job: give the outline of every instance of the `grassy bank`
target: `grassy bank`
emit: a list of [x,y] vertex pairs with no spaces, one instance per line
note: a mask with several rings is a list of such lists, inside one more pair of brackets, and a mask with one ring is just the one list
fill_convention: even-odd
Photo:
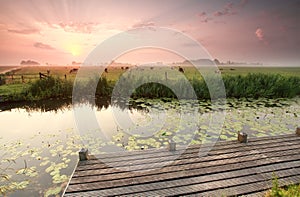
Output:
[[[229,98],[285,98],[294,97],[300,94],[300,77],[294,76],[285,76],[278,74],[267,74],[255,73],[257,74],[237,75],[223,75],[223,81],[225,86],[226,96]],[[13,84],[0,86],[1,101],[39,100],[50,98],[71,98],[73,89],[73,81],[52,77],[50,77],[45,79],[37,80],[27,84]],[[211,95],[205,82],[209,83],[213,89],[217,90],[222,81],[219,80],[212,76],[206,79],[206,82],[201,78],[193,78],[188,81],[180,80],[170,80],[167,82],[170,86],[168,87],[173,87],[181,94],[181,98],[190,98],[191,92],[186,88],[188,83],[190,83],[199,99],[210,99]],[[117,81],[110,81],[103,77],[97,82],[97,78],[96,77],[76,83],[76,90],[82,95],[92,96],[90,91],[96,89],[95,96],[110,97]],[[136,88],[132,94],[132,98],[163,98],[174,98],[176,97],[174,93],[170,88],[158,83],[147,83]],[[129,88],[132,87],[140,81],[143,80],[143,76],[129,81],[123,80],[119,89],[120,95]],[[96,83],[98,87],[94,87]]]
[[279,187],[279,182],[277,176],[274,174],[273,173],[272,188],[266,193],[265,197],[300,197],[300,184],[293,184],[283,187]]

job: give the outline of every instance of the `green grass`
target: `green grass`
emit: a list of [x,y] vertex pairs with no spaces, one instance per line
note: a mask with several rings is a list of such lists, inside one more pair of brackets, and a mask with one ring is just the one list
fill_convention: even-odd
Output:
[[[242,75],[242,76],[246,75],[250,73],[255,74],[278,74],[286,76],[300,76],[300,67],[234,67],[224,66],[220,66],[219,69],[223,77],[224,76],[231,75],[229,76],[238,75]],[[195,76],[199,75],[198,70],[192,67],[183,67],[187,78],[193,78],[193,76]]]
[[67,97],[71,97],[73,89],[73,82],[69,80],[64,80],[59,78],[49,77],[49,78],[38,80],[30,84],[30,86],[24,91],[23,92],[25,99],[27,98],[35,100],[56,97],[61,97],[65,98]]
[[14,100],[24,100],[20,98],[19,98],[22,93],[27,90],[30,86],[30,84],[8,84],[10,85],[5,84],[0,86],[0,103],[1,101]]
[[[242,67],[236,68],[222,67],[221,70],[226,92],[226,96],[230,98],[261,98],[281,98],[292,97],[300,95],[300,68],[258,68]],[[61,97],[68,98],[72,96],[73,83],[76,76],[75,73],[68,73],[72,67],[46,67],[38,66],[36,67],[25,67],[16,71],[14,77],[15,81],[10,81],[5,85],[0,85],[0,94],[1,100],[36,100],[54,97]],[[189,98],[191,94],[185,87],[187,81],[179,80],[175,68],[172,72],[159,67],[151,68],[139,68],[138,77],[133,79],[133,81],[122,81],[122,91],[127,89],[141,80],[146,80],[150,77],[164,79],[166,70],[168,73],[168,80],[172,86],[179,89],[182,98]],[[108,73],[103,73],[101,79],[98,84],[96,92],[96,96],[110,96],[115,84],[120,78],[121,75],[126,71],[120,67],[108,67]],[[175,98],[174,92],[165,86],[157,83],[149,83],[141,86],[133,92],[132,97],[137,98],[141,97],[148,98],[159,98],[163,97],[170,98]],[[185,75],[193,87],[198,98],[209,99],[212,98],[205,82],[202,77],[196,69],[191,67],[184,67]],[[96,78],[90,77],[77,86],[83,94],[88,94],[92,87],[95,83]],[[214,75],[207,76],[207,81],[213,87],[217,89],[222,81],[218,80]],[[44,73],[50,70],[50,78],[40,80],[35,73],[42,72]],[[24,83],[20,83],[20,79],[21,75],[27,77],[35,75],[35,77]],[[63,78],[67,72],[67,81]],[[145,75],[152,72],[152,75]],[[205,67],[203,72],[206,72]],[[213,95],[217,97],[220,95]]]
[[266,193],[265,197],[300,197],[300,184],[296,185],[292,184],[293,185],[289,185],[286,187],[279,187],[278,178],[273,174],[272,186],[271,190],[270,190]]
[[300,74],[300,67],[220,67],[221,71],[223,75],[246,75],[249,73],[253,73],[272,74],[278,74],[286,76],[299,76]]

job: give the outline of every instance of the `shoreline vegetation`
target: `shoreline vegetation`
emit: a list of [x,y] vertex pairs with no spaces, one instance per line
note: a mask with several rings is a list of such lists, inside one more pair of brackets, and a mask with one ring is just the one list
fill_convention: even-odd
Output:
[[[225,88],[227,98],[291,98],[300,95],[300,77],[294,76],[285,76],[278,74],[251,73],[246,75],[224,75],[222,78]],[[2,85],[2,93],[0,92],[0,102],[9,102],[34,101],[57,98],[62,99],[72,98],[74,84],[74,80],[67,80],[56,77],[49,76],[49,77],[24,84],[14,84]],[[105,77],[100,77],[97,83],[98,78],[95,76],[83,81],[76,81],[76,92],[80,93],[79,97],[111,97],[116,81],[109,80]],[[176,96],[171,89],[159,83],[146,83],[135,89],[131,95],[132,98],[176,98]],[[211,96],[205,81],[201,78],[193,78],[188,81],[192,86],[198,99],[210,99]],[[181,98],[190,99],[191,92],[185,89],[187,81],[179,80],[171,80],[172,87],[177,87],[181,92]],[[121,86],[120,91],[127,91],[125,90],[144,80],[142,76],[129,81],[123,80]],[[218,87],[223,82],[219,79],[212,76],[206,78],[206,81],[211,84],[214,90],[218,91]],[[96,90],[95,95],[90,95],[91,89]],[[5,93],[5,88],[9,89]],[[123,92],[118,92],[121,96]]]

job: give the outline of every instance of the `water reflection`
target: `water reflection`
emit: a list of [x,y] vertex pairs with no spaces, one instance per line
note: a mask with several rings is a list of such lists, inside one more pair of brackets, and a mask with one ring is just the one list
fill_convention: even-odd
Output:
[[[71,110],[72,106],[72,99],[52,99],[51,97],[51,99],[36,101],[13,102],[2,102],[0,106],[0,112],[3,111],[9,111],[13,109],[20,108],[24,109],[28,112],[47,112],[52,111],[56,113],[60,111],[67,111]],[[97,108],[97,111],[101,111],[103,109],[108,109],[111,104],[118,107],[123,110],[128,109],[135,109],[144,111],[147,110],[139,105],[142,102],[136,102],[132,101],[128,103],[127,101],[121,99],[117,100],[114,100],[112,104],[110,98],[103,97],[105,98],[87,99],[83,100],[77,103],[84,105],[88,105],[93,108]]]
[[[113,145],[129,150],[153,148],[166,146],[169,138],[173,137],[176,142],[184,144],[192,140],[192,144],[201,143],[204,138],[212,138],[216,137],[220,140],[236,140],[237,131],[243,131],[248,133],[250,137],[257,136],[278,135],[286,133],[293,133],[300,122],[300,99],[263,99],[259,100],[233,99],[227,101],[227,115],[220,136],[215,136],[213,131],[208,122],[213,109],[209,101],[200,101],[196,103],[184,102],[184,113],[191,113],[198,104],[199,110],[199,123],[194,136],[188,135],[186,131],[190,131],[193,122],[186,121],[180,124],[180,103],[176,100],[161,99],[157,100],[141,99],[126,101],[121,99],[112,101],[104,98],[99,98],[92,102],[87,100],[79,104],[92,109],[101,128],[107,135]],[[103,144],[103,140],[92,135],[96,128],[91,125],[87,124],[87,131],[91,131],[91,135],[79,136],[77,131],[73,113],[72,99],[51,99],[43,101],[33,102],[1,103],[0,110],[0,145],[8,145],[0,150],[0,157],[4,158],[6,154],[15,157],[27,153],[16,160],[16,164],[12,164],[12,174],[24,166],[25,159],[29,168],[35,166],[40,175],[36,179],[32,179],[26,191],[19,191],[9,196],[32,196],[41,194],[51,187],[58,186],[51,181],[55,180],[49,174],[55,170],[49,171],[50,167],[65,164],[65,168],[60,170],[60,176],[58,180],[64,181],[62,175],[70,175],[77,160],[77,151],[83,146],[84,138],[90,143],[90,149],[93,153],[108,144]],[[139,134],[134,126],[129,128],[121,127],[117,124],[112,114],[113,105],[120,111],[127,111],[136,126],[146,125],[151,121],[149,115],[151,108],[156,109],[155,113],[158,120],[163,120],[162,111],[166,114],[163,128],[158,128],[158,124],[150,127],[152,136],[147,135],[143,129]],[[74,154],[69,162],[69,154]],[[126,135],[136,131],[133,135]],[[16,146],[17,148],[7,148]],[[62,189],[64,186],[59,185]]]

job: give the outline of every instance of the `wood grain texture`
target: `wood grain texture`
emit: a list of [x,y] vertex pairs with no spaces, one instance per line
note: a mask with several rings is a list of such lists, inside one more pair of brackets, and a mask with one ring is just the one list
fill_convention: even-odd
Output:
[[205,156],[199,156],[199,150],[202,145],[194,145],[187,148],[180,147],[175,151],[170,152],[166,149],[152,149],[122,153],[108,154],[104,154],[98,155],[87,161],[80,161],[77,166],[65,192],[63,196],[165,196],[181,195],[194,196],[237,196],[241,195],[258,196],[262,196],[264,192],[272,187],[272,176],[275,172],[281,186],[287,185],[293,183],[300,183],[300,136],[293,134],[288,135],[257,138],[249,139],[248,143],[241,143],[237,141],[221,142],[217,142]]

